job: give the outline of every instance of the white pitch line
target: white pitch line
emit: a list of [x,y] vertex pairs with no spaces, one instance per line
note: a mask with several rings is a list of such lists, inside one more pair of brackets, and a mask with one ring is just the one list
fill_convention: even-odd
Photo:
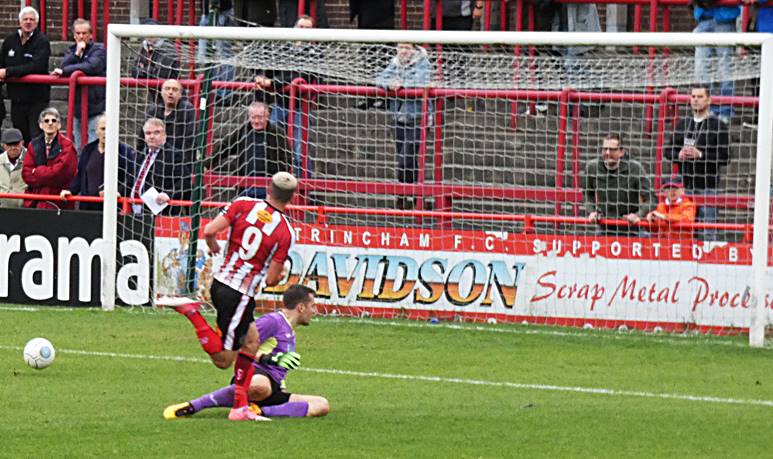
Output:
[[[317,320],[326,323],[335,323],[406,328],[437,329],[444,329],[456,331],[467,331],[504,334],[546,336],[584,338],[594,338],[620,340],[640,340],[652,343],[674,344],[681,345],[691,344],[731,346],[741,348],[749,348],[748,344],[740,341],[734,341],[716,336],[708,336],[670,333],[660,336],[645,333],[639,334],[617,333],[612,330],[583,331],[532,329],[528,330],[521,327],[510,327],[506,328],[469,324],[449,323],[429,324],[421,322],[405,323],[382,319],[345,318],[321,316]],[[0,311],[41,312],[69,312],[83,310],[89,308],[39,307],[26,307],[0,306]],[[165,314],[173,311],[151,309],[144,307],[126,307],[122,309],[127,313],[154,314]],[[769,341],[763,349],[768,350],[773,350],[773,345]],[[214,313],[203,311],[202,315],[214,317]]]
[[[598,395],[647,398],[738,405],[773,407],[773,400],[738,399],[684,394],[677,394],[597,388],[564,386],[507,382],[433,376],[411,375],[316,368],[302,368],[297,371],[345,376],[442,383],[543,391],[578,393]],[[61,353],[89,356],[165,361],[200,363],[209,363],[210,360],[200,358],[176,356],[163,356],[63,349],[56,349]],[[0,345],[0,349],[21,351],[22,347]]]

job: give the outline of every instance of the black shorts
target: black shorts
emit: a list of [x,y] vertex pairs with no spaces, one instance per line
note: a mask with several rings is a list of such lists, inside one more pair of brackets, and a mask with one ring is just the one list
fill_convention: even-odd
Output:
[[223,343],[223,348],[227,350],[239,350],[242,345],[250,324],[254,321],[254,315],[255,304],[253,298],[235,290],[213,278],[210,292],[213,303],[217,311],[217,324]]
[[[254,375],[263,375],[269,380],[271,388],[271,392],[270,396],[260,401],[255,401],[259,407],[280,405],[289,402],[291,394],[283,390],[280,384],[273,379],[268,373],[257,367],[254,370]],[[234,384],[234,379],[232,376],[230,384]]]

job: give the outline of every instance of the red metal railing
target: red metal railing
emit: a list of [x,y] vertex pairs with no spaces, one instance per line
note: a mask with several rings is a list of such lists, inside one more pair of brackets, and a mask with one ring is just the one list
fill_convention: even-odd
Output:
[[[328,217],[333,214],[387,216],[401,217],[430,218],[439,220],[468,220],[522,223],[521,233],[532,233],[536,231],[535,224],[544,223],[559,225],[591,225],[587,218],[524,214],[499,214],[416,210],[410,211],[373,208],[349,208],[326,206],[290,205],[287,209],[292,212],[312,212],[316,214],[316,224],[323,225],[328,223]],[[743,243],[752,243],[753,224],[705,223],[676,223],[669,228],[673,230],[716,230],[743,234]],[[58,195],[22,193],[0,193],[0,199],[19,199],[56,202],[79,202],[102,203],[104,198],[89,196],[69,196],[63,199]],[[646,229],[654,229],[659,227],[643,220],[633,225],[622,219],[603,219],[599,224],[611,226],[633,226]],[[124,215],[130,213],[132,204],[144,204],[141,199],[118,196],[118,205]],[[228,202],[210,201],[202,201],[201,208],[215,208],[227,206]],[[194,202],[187,200],[171,200],[168,205],[175,206],[190,207]],[[299,191],[307,191],[314,188],[307,182],[299,182]],[[268,178],[255,179],[255,185],[268,186]],[[768,230],[773,230],[771,225]]]
[[[453,197],[485,197],[490,199],[531,200],[554,202],[557,217],[564,202],[572,204],[577,214],[582,198],[579,187],[580,153],[578,102],[617,102],[657,104],[664,108],[677,103],[688,103],[690,95],[678,94],[670,87],[657,94],[577,92],[571,89],[560,91],[457,89],[443,88],[411,88],[392,93],[376,87],[308,84],[297,78],[287,90],[290,94],[288,120],[294,120],[299,106],[302,112],[302,138],[308,140],[310,101],[319,94],[378,96],[395,95],[399,97],[421,98],[424,110],[421,119],[422,138],[419,162],[423,167],[427,160],[426,142],[429,123],[428,105],[430,100],[439,108],[447,97],[499,98],[514,101],[556,101],[559,106],[559,126],[556,145],[556,180],[554,189],[531,187],[506,187],[450,185],[443,183],[443,133],[442,116],[436,113],[434,161],[435,166],[433,182],[426,183],[424,174],[420,173],[416,184],[315,179],[309,179],[306,167],[303,180],[308,190],[341,191],[416,196],[420,204],[424,197],[433,196],[441,209],[450,209]],[[65,79],[46,75],[32,75],[8,81],[69,86],[70,98],[68,104],[68,132],[71,132],[76,90],[80,86],[82,116],[87,112],[88,102],[87,87],[91,85],[105,85],[105,78],[84,76],[76,74]],[[753,195],[694,196],[696,204],[727,208],[748,209],[752,207]],[[220,176],[208,173],[203,181],[209,196],[213,186],[257,186],[261,179],[230,176]],[[660,183],[666,127],[666,109],[659,111],[655,151],[655,175],[656,190]],[[564,188],[563,178],[566,158],[568,128],[570,121],[574,126],[572,144],[572,188]],[[752,107],[758,104],[757,98],[738,96],[715,96],[712,101],[721,104]],[[225,82],[215,81],[212,85],[213,89],[223,88],[252,91],[255,85],[250,82]],[[201,80],[181,80],[181,84],[188,89],[194,105],[198,108]],[[131,87],[161,86],[164,80],[141,80],[123,77],[120,84]],[[308,165],[308,141],[302,142],[302,164]],[[289,142],[293,142],[294,122],[289,122]],[[207,155],[211,154],[212,130],[210,125]],[[210,103],[207,107],[212,121],[215,105]],[[84,131],[81,138],[87,138]]]

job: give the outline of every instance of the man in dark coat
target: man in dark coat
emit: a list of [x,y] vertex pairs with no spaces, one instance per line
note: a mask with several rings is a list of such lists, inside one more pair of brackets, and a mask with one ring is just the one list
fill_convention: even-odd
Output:
[[[207,166],[219,174],[250,177],[272,177],[277,171],[291,171],[292,158],[284,135],[269,124],[269,109],[263,102],[253,102],[248,108],[248,123],[227,137],[223,143],[216,149]],[[261,188],[252,188],[247,190],[247,194],[251,196],[261,198],[265,197],[265,190]]]
[[[102,44],[92,42],[92,28],[90,22],[82,18],[74,20],[73,27],[75,44],[71,45],[65,53],[61,68],[54,69],[52,75],[67,77],[76,71],[81,71],[88,76],[99,76],[104,77],[106,73],[106,52]],[[88,86],[87,141],[81,141],[81,98],[79,92],[76,96],[73,129],[71,136],[77,149],[81,149],[84,145],[97,139],[96,127],[97,119],[105,110],[105,87],[100,85]]]
[[[21,77],[32,74],[48,74],[48,63],[51,51],[48,37],[37,29],[39,17],[38,13],[33,7],[24,7],[19,14],[20,28],[6,37],[0,48],[0,83],[9,78]],[[35,84],[7,83],[7,95],[11,102],[11,118],[14,126],[22,132],[25,142],[29,142],[33,137],[37,137],[41,132],[38,123],[38,117],[42,110],[48,106],[50,98],[50,86],[46,84]]]

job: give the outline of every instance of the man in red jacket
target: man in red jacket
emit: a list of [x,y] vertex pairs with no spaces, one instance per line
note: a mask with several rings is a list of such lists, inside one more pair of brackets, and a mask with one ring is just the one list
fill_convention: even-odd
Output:
[[[77,166],[77,156],[71,140],[60,133],[60,113],[54,108],[48,107],[41,112],[38,119],[43,135],[35,138],[28,144],[27,153],[24,159],[22,171],[22,178],[28,186],[27,193],[59,195],[62,190],[67,189],[76,174]],[[63,202],[58,200],[54,203],[49,201],[25,200],[24,206],[30,208],[52,209],[73,208],[74,202]]]

